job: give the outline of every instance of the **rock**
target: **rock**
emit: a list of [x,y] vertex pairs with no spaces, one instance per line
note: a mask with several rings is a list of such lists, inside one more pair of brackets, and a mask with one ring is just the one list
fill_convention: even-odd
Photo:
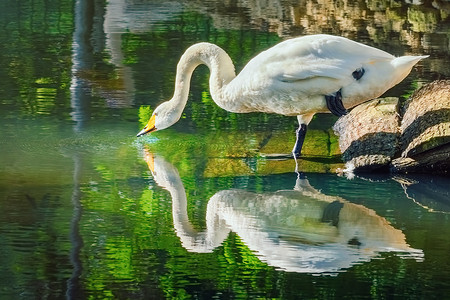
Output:
[[393,160],[390,167],[391,172],[396,173],[429,173],[447,175],[449,174],[450,166],[450,143],[448,144],[434,148],[430,151],[424,152],[418,155],[413,158],[409,157],[400,157]]
[[338,120],[334,127],[335,132],[339,135],[339,144],[343,159],[346,163],[347,168],[356,172],[361,171],[389,170],[396,173],[418,172],[422,173],[427,172],[443,174],[447,174],[450,169],[450,80],[442,80],[433,82],[417,90],[400,109],[396,98],[376,99],[356,107],[347,115]]
[[415,92],[403,107],[404,114],[402,120],[400,129],[401,133],[402,157],[412,157],[421,153],[450,142],[450,80],[434,81]]
[[418,172],[423,173],[448,174],[450,167],[450,80],[443,80],[433,82],[416,91],[406,103],[403,108],[404,113],[400,128],[401,134],[400,142],[401,150],[401,156],[392,161],[391,171],[397,173]]
[[339,146],[342,153],[342,157],[345,162],[348,169],[360,171],[373,171],[386,168],[396,153],[398,148],[399,131],[398,98],[386,98],[382,99],[376,99],[362,104],[356,107],[347,115],[339,119],[336,123],[333,128],[336,134],[339,135]]

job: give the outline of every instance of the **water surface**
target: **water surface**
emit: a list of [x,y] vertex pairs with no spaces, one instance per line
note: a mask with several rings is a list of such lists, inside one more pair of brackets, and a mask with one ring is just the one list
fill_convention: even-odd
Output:
[[182,119],[173,128],[139,139],[134,138],[156,105],[172,96],[176,63],[185,48],[198,41],[208,41],[220,45],[231,55],[238,72],[253,55],[288,37],[321,32],[343,35],[396,54],[430,54],[430,58],[421,62],[404,81],[385,95],[405,98],[420,85],[449,76],[449,12],[444,2],[427,2],[417,5],[381,1],[335,2],[290,2],[252,3],[129,1],[3,1],[0,5],[0,79],[0,150],[0,299],[106,298],[133,299],[191,298],[206,299],[251,298],[310,299],[375,298],[442,299],[449,296],[450,180],[429,175],[339,177],[334,171],[342,166],[331,126],[336,118],[324,114],[313,119],[305,146],[305,157],[299,161],[300,175],[294,172],[294,161],[266,159],[263,155],[291,151],[297,118],[260,114],[233,115],[218,108],[209,97],[207,68],[199,68],[193,77],[190,99]]

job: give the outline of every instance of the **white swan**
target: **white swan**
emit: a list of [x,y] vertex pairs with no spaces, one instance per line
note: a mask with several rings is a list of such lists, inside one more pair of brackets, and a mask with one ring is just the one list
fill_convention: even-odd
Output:
[[156,130],[165,129],[178,121],[187,102],[191,76],[195,68],[201,64],[207,65],[211,73],[209,82],[211,96],[218,106],[228,111],[241,113],[254,112],[274,113],[298,117],[299,126],[296,143],[292,152],[296,156],[300,155],[307,126],[315,113],[330,111],[339,116],[346,113],[345,107],[349,108],[368,100],[378,97],[405,78],[417,62],[428,56],[404,56],[396,58],[390,54],[378,49],[361,44],[342,37],[321,34],[300,37],[284,41],[261,53],[251,60],[236,77],[233,62],[225,51],[216,45],[208,43],[198,43],[187,49],[178,63],[173,98],[157,107],[145,128],[139,132],[137,137]]

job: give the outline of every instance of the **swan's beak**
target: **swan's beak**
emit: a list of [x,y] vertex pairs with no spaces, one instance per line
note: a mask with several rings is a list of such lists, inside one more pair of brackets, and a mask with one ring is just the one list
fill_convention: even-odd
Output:
[[150,119],[148,123],[137,135],[137,137],[141,136],[154,131],[156,130],[155,123],[155,115],[153,115]]

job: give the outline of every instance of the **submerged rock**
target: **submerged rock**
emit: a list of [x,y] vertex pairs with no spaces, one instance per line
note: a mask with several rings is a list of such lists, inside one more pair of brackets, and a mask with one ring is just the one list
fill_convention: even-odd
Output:
[[339,137],[339,145],[347,168],[356,171],[371,171],[390,170],[396,173],[419,172],[429,172],[447,174],[450,167],[450,80],[434,81],[414,93],[403,106],[399,107],[397,98],[376,99],[365,103],[355,108],[347,115],[338,120],[334,127],[335,132]]

